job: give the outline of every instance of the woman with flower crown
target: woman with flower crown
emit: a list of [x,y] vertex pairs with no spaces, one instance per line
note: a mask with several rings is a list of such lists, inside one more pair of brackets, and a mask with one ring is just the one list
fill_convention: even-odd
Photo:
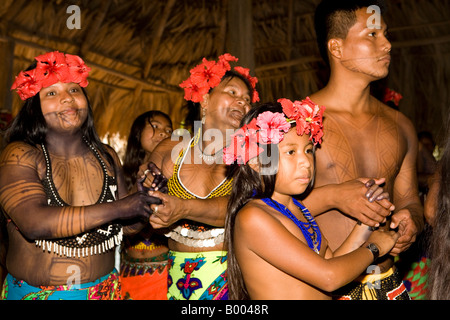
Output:
[[231,191],[231,180],[222,159],[222,149],[227,143],[227,137],[238,128],[241,120],[251,107],[251,103],[259,100],[255,87],[257,80],[249,75],[249,70],[241,67],[231,68],[230,63],[238,59],[228,54],[224,54],[216,61],[203,60],[201,64],[192,69],[190,77],[179,86],[185,88],[185,99],[199,107],[201,120],[195,123],[193,138],[189,135],[180,142],[168,139],[160,143],[151,156],[150,161],[156,165],[168,179],[168,194],[153,191],[152,195],[161,199],[162,204],[151,206],[153,210],[150,221],[154,228],[168,228],[166,235],[169,239],[169,266],[168,299],[214,300],[227,299],[228,294],[226,273],[227,257],[223,244],[224,238],[224,223],[228,198]]
[[52,300],[69,299],[83,300],[120,299],[120,287],[118,272],[114,269],[115,253],[114,248],[120,245],[123,235],[138,232],[148,221],[152,197],[143,192],[137,192],[128,196],[118,156],[111,147],[101,143],[93,124],[93,113],[84,89],[88,84],[87,78],[90,70],[80,57],[55,51],[36,57],[36,61],[28,70],[20,72],[13,85],[25,103],[14,120],[7,134],[9,143],[0,155],[0,204],[7,221],[9,244],[7,259],[8,274],[3,286],[2,299]]
[[[370,233],[365,225],[357,225],[342,246],[333,252],[329,248],[326,239],[306,207],[294,197],[303,194],[312,187],[315,171],[315,149],[322,139],[322,119],[323,109],[308,100],[291,102],[287,99],[280,99],[278,103],[267,103],[251,110],[243,119],[244,126],[232,135],[232,142],[224,151],[225,164],[239,164],[234,174],[226,224],[226,243],[228,250],[229,299],[288,300],[312,299],[316,300],[331,299],[330,292],[350,282],[365,270],[377,257],[389,253],[399,235],[392,231],[377,231]],[[380,200],[389,196],[378,187],[376,197]]]

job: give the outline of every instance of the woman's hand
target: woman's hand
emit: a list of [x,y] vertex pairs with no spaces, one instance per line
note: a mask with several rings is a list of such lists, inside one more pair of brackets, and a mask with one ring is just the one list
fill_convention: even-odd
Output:
[[160,199],[161,204],[155,204],[151,206],[153,213],[150,217],[149,221],[154,229],[164,228],[168,227],[179,220],[185,218],[184,213],[183,199],[156,191],[150,191],[150,196]]
[[137,187],[139,191],[143,191],[147,192],[150,191],[159,191],[163,193],[167,193],[168,191],[167,182],[168,184],[168,179],[163,175],[161,171],[154,163],[150,162],[151,163],[145,164],[140,166],[137,176],[138,177],[137,182]]

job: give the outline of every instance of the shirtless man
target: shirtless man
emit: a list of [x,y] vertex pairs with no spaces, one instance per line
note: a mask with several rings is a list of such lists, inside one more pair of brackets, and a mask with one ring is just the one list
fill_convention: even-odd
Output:
[[1,299],[16,300],[22,299],[33,300],[77,300],[106,299],[111,300],[120,298],[120,285],[117,272],[114,268],[114,247],[121,244],[122,235],[139,231],[148,221],[150,210],[150,197],[141,191],[128,197],[118,156],[111,147],[102,144],[93,125],[93,114],[83,87],[87,85],[88,68],[80,58],[57,52],[51,52],[36,58],[37,66],[19,75],[14,84],[25,103],[13,122],[8,135],[9,143],[0,155],[0,205],[6,218],[9,243],[6,259],[8,273]]
[[[365,1],[330,1],[324,0],[316,10],[316,31],[320,50],[325,60],[329,62],[331,72],[328,84],[321,90],[309,96],[315,103],[326,107],[324,117],[325,137],[321,148],[316,151],[317,171],[315,189],[304,202],[311,212],[327,212],[315,218],[327,238],[332,250],[338,248],[350,232],[357,221],[345,215],[358,206],[364,206],[355,190],[362,183],[354,179],[361,177],[385,178],[385,189],[391,196],[395,209],[391,218],[385,225],[379,217],[373,217],[384,227],[398,230],[401,235],[390,254],[395,256],[409,247],[423,227],[423,211],[417,191],[416,160],[418,142],[415,130],[410,120],[399,112],[385,105],[370,95],[370,82],[387,77],[390,60],[391,43],[386,38],[387,27],[381,16],[379,28],[370,27],[372,12],[367,10],[372,3]],[[373,269],[381,282],[381,290],[370,291],[372,298],[381,299],[408,297],[402,284],[396,277],[393,258],[388,255],[377,262],[377,266]],[[352,288],[346,288],[337,295],[343,298],[361,299],[368,294],[367,286],[355,284]],[[375,280],[361,278],[356,281],[362,283]],[[394,289],[396,294],[389,296],[386,292]],[[374,225],[363,217],[360,222]],[[384,283],[392,283],[391,287],[385,288]]]

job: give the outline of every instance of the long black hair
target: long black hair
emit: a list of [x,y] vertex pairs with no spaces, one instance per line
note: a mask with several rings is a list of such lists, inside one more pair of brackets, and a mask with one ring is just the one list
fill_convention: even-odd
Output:
[[128,190],[129,190],[135,185],[137,177],[136,177],[139,167],[144,161],[147,152],[142,148],[141,139],[141,135],[146,125],[151,123],[155,116],[161,116],[167,119],[172,128],[172,122],[170,118],[166,113],[156,110],[151,111],[148,111],[138,116],[134,121],[131,127],[128,138],[123,167],[124,175]]
[[[228,204],[225,222],[225,242],[228,252],[228,256],[227,260],[228,266],[228,276],[229,296],[231,300],[249,300],[250,298],[244,282],[243,276],[235,255],[234,246],[234,229],[236,217],[240,209],[252,199],[271,198],[275,189],[276,175],[278,167],[278,147],[273,148],[269,145],[260,144],[259,146],[265,150],[260,155],[259,162],[260,168],[259,172],[252,169],[248,163],[244,165],[235,166],[233,172],[233,181],[232,190]],[[241,122],[241,126],[248,124],[260,114],[267,111],[283,113],[282,106],[277,102],[263,104],[252,109],[244,117]],[[313,178],[308,186],[307,190],[311,189],[314,182]],[[294,122],[291,126],[295,126]]]
[[447,121],[447,135],[443,155],[439,163],[440,177],[441,178],[437,202],[437,207],[429,241],[429,252],[431,262],[429,272],[428,287],[428,291],[427,295],[429,299],[436,300],[450,300],[450,265],[449,261],[450,251],[450,114]]

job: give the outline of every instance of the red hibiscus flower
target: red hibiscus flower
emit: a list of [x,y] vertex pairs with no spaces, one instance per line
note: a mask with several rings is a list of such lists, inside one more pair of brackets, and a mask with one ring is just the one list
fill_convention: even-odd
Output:
[[66,55],[66,60],[69,71],[70,76],[68,80],[70,80],[70,82],[78,83],[81,87],[86,87],[88,84],[87,78],[91,69],[91,68],[86,65],[82,59],[78,56],[67,54]]
[[202,84],[202,85],[206,82],[210,88],[213,88],[220,84],[221,80],[224,75],[226,71],[222,66],[218,64],[214,61],[209,61],[203,58],[203,63],[197,66],[191,70],[191,82],[194,84]]
[[237,62],[238,60],[239,59],[235,57],[228,53],[226,53],[220,56],[219,55],[219,59],[218,64],[227,71],[231,70],[231,66],[230,66],[229,62]]
[[181,83],[180,86],[181,87],[185,89],[185,94],[184,98],[185,100],[189,100],[195,102],[200,102],[203,100],[203,96],[208,93],[209,89],[209,87],[206,82],[205,82],[198,84],[193,84],[190,77],[188,79]]
[[255,77],[252,77],[250,74],[250,70],[247,68],[245,68],[237,66],[234,69],[247,79],[252,87],[253,91],[252,99],[252,103],[258,102],[259,100],[259,95],[256,89],[256,84],[258,81],[259,80]]
[[42,83],[36,79],[36,69],[28,71],[21,71],[15,80],[11,88],[12,91],[16,89],[19,95],[22,100],[25,100],[36,95],[40,91],[42,87]]
[[91,68],[88,67],[80,57],[73,55],[61,53],[57,51],[53,51],[36,57],[37,64],[35,69],[29,71],[21,72],[16,78],[11,90],[16,90],[23,101],[37,94],[41,89],[52,85],[58,82],[70,83],[71,82],[76,83],[85,88],[88,84],[87,78]]
[[[202,63],[191,69],[189,78],[181,83],[180,87],[184,88],[185,92],[184,99],[196,102],[201,102],[203,98],[203,95],[209,92],[209,90],[219,85],[223,77],[227,71],[231,70],[230,62],[239,60],[237,58],[228,53],[219,56],[218,62],[213,61],[209,61],[205,58],[202,59]],[[243,73],[245,73],[253,87],[254,91],[252,99],[252,102],[259,101],[259,96],[254,87],[257,81],[257,79],[250,76],[248,69],[236,67],[236,71]]]
[[322,142],[323,132],[323,124],[322,126],[324,108],[314,104],[308,96],[305,100],[292,102],[288,99],[279,99],[278,102],[283,106],[283,111],[289,119],[296,121],[296,129],[298,135],[309,134],[310,136],[310,140],[316,144]]
[[66,60],[64,54],[57,51],[53,51],[55,52],[50,52],[37,57],[36,56],[37,64],[37,76],[38,80],[42,81],[42,87],[44,88],[54,84],[55,83],[60,81],[63,82],[67,82],[67,80],[70,76],[69,71],[67,67]]
[[384,97],[383,102],[385,103],[389,101],[395,102],[393,103],[397,106],[398,106],[400,101],[403,97],[401,94],[395,91],[388,88],[386,88]]

